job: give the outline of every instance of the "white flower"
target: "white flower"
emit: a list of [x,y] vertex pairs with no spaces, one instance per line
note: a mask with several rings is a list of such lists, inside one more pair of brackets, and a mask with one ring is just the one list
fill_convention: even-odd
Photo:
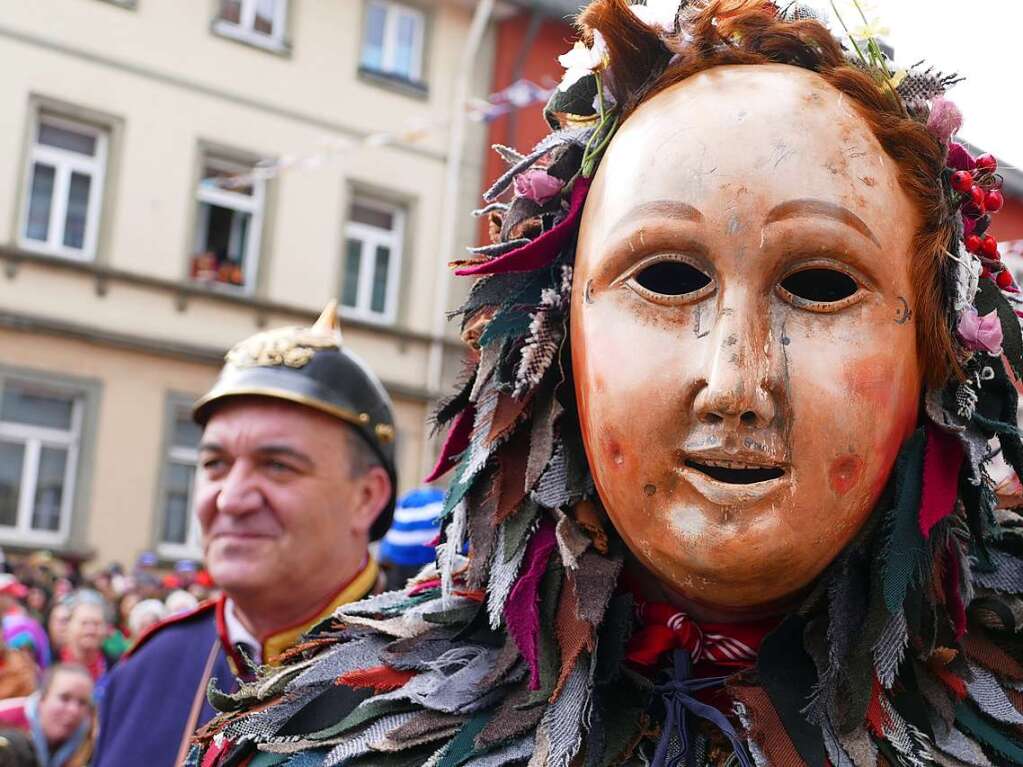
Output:
[[607,58],[607,49],[605,40],[599,31],[593,31],[593,47],[587,47],[582,41],[577,41],[571,50],[559,56],[558,61],[567,70],[558,88],[562,92],[566,91],[579,80],[604,65]]
[[643,23],[648,26],[666,33],[673,33],[675,29],[675,23],[681,0],[647,0],[646,5],[631,5],[630,8],[634,15]]
[[890,27],[884,26],[879,20],[875,20],[868,23],[865,23],[852,28],[851,33],[856,40],[880,39],[884,39],[891,35]]

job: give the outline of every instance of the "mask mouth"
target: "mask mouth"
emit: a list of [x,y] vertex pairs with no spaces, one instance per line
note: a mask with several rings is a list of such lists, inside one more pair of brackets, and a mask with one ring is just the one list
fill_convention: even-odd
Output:
[[755,465],[738,461],[716,460],[703,459],[699,461],[688,458],[685,462],[686,467],[698,471],[719,482],[738,485],[747,485],[779,479],[784,476],[785,472],[783,468],[775,466]]

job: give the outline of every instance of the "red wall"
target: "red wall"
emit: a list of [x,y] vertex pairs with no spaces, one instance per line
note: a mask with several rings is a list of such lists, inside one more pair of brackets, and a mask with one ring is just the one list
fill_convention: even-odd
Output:
[[1023,239],[1023,199],[1019,198],[1006,196],[1004,208],[992,217],[992,222],[989,230],[991,235],[1000,242]]
[[[556,59],[571,47],[575,35],[572,27],[567,23],[556,20],[544,20],[523,58],[522,68],[516,73],[515,66],[522,53],[530,24],[530,14],[523,13],[497,23],[496,52],[492,92],[506,88],[518,79],[526,79],[545,88],[554,88],[561,78],[564,71]],[[520,151],[528,151],[550,131],[543,117],[543,103],[538,103],[497,118],[489,125],[488,146],[497,143],[510,146]],[[485,161],[484,189],[503,172],[506,166],[495,153],[488,149]],[[481,242],[489,241],[486,222],[482,219],[478,235]]]

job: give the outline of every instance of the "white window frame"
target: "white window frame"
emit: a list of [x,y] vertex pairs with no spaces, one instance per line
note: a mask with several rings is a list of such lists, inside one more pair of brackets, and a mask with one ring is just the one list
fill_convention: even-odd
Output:
[[285,29],[287,21],[287,8],[288,0],[276,0],[273,22],[273,32],[269,35],[255,30],[256,0],[241,0],[239,22],[235,23],[222,18],[218,15],[214,22],[213,28],[215,32],[224,36],[261,47],[276,51],[284,51],[287,47],[286,42]]
[[[64,544],[69,536],[81,439],[84,404],[82,395],[14,378],[0,379],[0,393],[8,385],[72,400],[71,431],[18,423],[0,421],[0,439],[25,444],[24,460],[19,488],[19,500],[16,527],[0,526],[0,540],[16,545],[31,546],[58,546]],[[61,501],[60,522],[57,531],[43,531],[30,528],[37,486],[40,453],[43,446],[67,449],[67,463],[65,467],[65,482]]]
[[[34,117],[32,125],[32,143],[26,159],[23,186],[23,203],[19,223],[19,244],[23,249],[80,261],[94,261],[102,205],[108,146],[108,131],[90,124],[72,120],[40,111]],[[53,193],[45,242],[27,237],[27,231],[34,167],[37,161],[55,167]],[[82,250],[66,247],[63,243],[70,179],[73,171],[89,175],[91,179]],[[96,154],[92,157],[38,143],[39,128],[44,123],[94,137],[96,141]]]
[[[249,294],[253,292],[257,273],[264,214],[265,192],[266,183],[264,179],[253,177],[251,181],[252,195],[243,194],[230,189],[203,183],[204,178],[199,179],[196,195],[197,215],[192,257],[199,255],[199,244],[208,227],[208,209],[203,207],[203,203],[251,214],[248,246],[243,257],[243,283],[239,286],[215,280],[201,283],[220,289]],[[252,169],[210,153],[203,155],[202,170],[212,167],[231,173],[250,173]]]
[[[362,45],[360,49],[360,62],[368,71],[399,78],[418,83],[423,81],[423,66],[426,32],[426,20],[424,12],[409,5],[391,0],[367,0]],[[373,7],[381,8],[385,13],[382,59],[379,69],[364,64],[365,35],[370,11]],[[399,19],[404,16],[412,17],[416,22],[418,33],[415,37],[413,48],[412,69],[407,75],[395,70],[395,62],[398,46],[397,42]]]
[[157,543],[157,553],[161,558],[171,560],[190,559],[201,560],[203,556],[200,527],[194,506],[194,481],[189,488],[186,506],[187,511],[186,526],[186,540],[183,544],[162,541],[162,537],[166,521],[165,517],[167,512],[166,503],[168,487],[167,479],[169,472],[169,465],[173,463],[190,465],[198,472],[199,449],[173,444],[173,434],[176,420],[182,408],[180,405],[169,408],[170,416],[166,427],[169,431],[167,448],[164,459],[164,478],[161,484],[159,496],[159,535],[161,539]]
[[[341,280],[345,278],[349,239],[359,239],[363,245],[360,256],[359,283],[357,290],[355,308],[341,303],[340,309],[342,316],[377,324],[386,325],[393,324],[396,319],[399,288],[404,245],[406,210],[402,206],[356,195],[349,207],[357,205],[392,215],[393,229],[387,230],[350,220],[346,223],[341,268]],[[385,312],[376,312],[371,310],[373,278],[375,270],[375,252],[378,245],[390,247],[391,259],[388,274],[388,281],[385,291]]]

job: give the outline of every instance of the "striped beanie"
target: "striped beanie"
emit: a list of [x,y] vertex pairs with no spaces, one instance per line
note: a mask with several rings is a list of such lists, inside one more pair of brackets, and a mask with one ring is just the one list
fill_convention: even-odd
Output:
[[411,491],[400,498],[396,505],[393,522],[380,544],[379,557],[381,563],[403,566],[422,566],[435,560],[434,542],[440,532],[439,518],[441,514],[444,492],[440,489],[432,487],[422,487]]

